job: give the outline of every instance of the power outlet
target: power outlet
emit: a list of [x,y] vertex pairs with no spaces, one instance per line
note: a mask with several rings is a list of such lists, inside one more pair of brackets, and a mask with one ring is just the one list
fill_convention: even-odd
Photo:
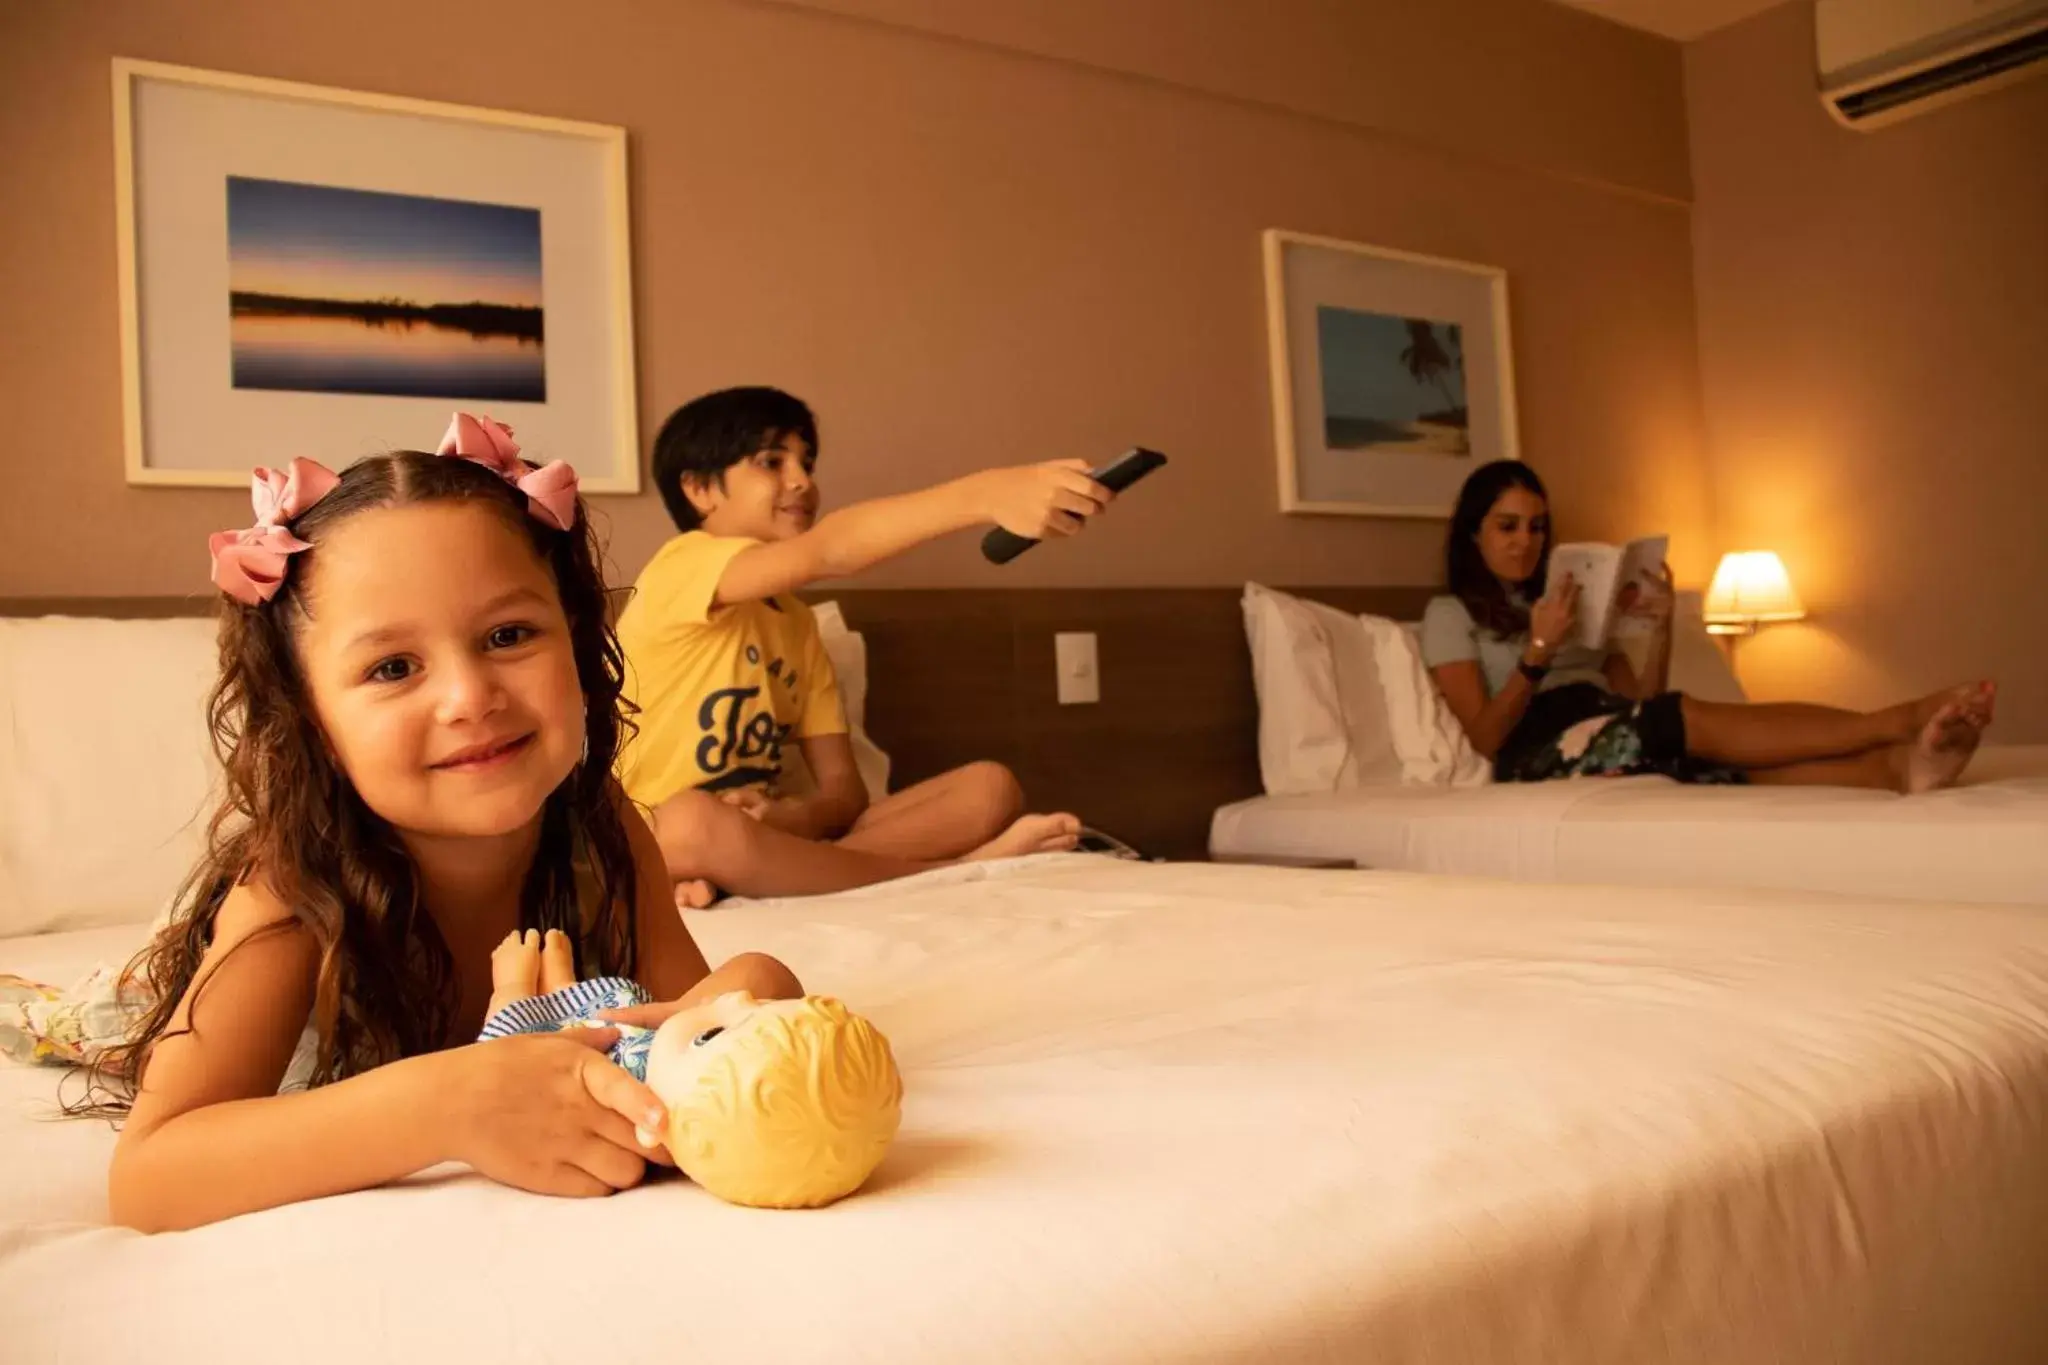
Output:
[[1058,703],[1062,705],[1093,704],[1100,701],[1097,644],[1097,639],[1094,633],[1055,633],[1055,647]]

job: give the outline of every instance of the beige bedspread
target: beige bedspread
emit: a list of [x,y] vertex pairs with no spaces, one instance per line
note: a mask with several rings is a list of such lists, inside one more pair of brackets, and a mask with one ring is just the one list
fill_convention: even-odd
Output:
[[[55,1073],[0,1069],[0,1340],[18,1361],[966,1362],[1313,1361],[2042,1361],[2048,1351],[2048,917],[2035,910],[1761,893],[1533,886],[1391,874],[1145,866],[1056,857],[966,881],[940,876],[851,896],[695,915],[707,952],[768,949],[872,1015],[894,1039],[909,1085],[904,1133],[870,1192],[822,1213],[745,1212],[673,1180],[593,1203],[528,1197],[457,1170],[153,1240],[102,1226],[103,1127],[37,1122]],[[76,973],[114,937],[0,942],[0,971]]]
[[1371,868],[1536,881],[1779,889],[2048,907],[2048,745],[1986,748],[1963,787],[1916,796],[1837,788],[1687,786],[1654,776],[1460,788],[1384,785],[1323,794],[1256,798],[1221,808],[1212,819],[1210,847],[1214,857],[1344,858]]

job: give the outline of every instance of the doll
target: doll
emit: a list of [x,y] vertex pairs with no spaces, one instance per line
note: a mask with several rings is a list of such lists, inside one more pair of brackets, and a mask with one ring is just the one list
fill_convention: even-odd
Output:
[[900,1123],[901,1079],[887,1041],[873,1025],[828,996],[762,1001],[744,992],[729,993],[683,1009],[654,1030],[602,1022],[596,1012],[648,1003],[640,985],[618,977],[576,982],[568,937],[552,930],[545,936],[513,933],[493,955],[493,992],[479,1040],[585,1026],[617,1029],[620,1036],[609,1050],[612,1059],[653,1089],[669,1113],[665,1134],[640,1133],[643,1142],[664,1141],[679,1168],[698,1184],[728,1202],[755,1207],[821,1207],[857,1190],[879,1164]]

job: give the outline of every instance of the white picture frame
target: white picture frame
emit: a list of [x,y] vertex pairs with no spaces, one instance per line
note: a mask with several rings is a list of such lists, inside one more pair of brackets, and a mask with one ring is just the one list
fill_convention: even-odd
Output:
[[1291,514],[1447,519],[1464,478],[1478,465],[1497,459],[1519,459],[1506,272],[1499,268],[1271,228],[1262,235],[1276,460],[1281,511]]
[[[337,467],[388,448],[432,449],[456,409],[488,414],[512,427],[529,458],[569,460],[585,493],[634,494],[641,489],[632,307],[626,140],[624,128],[114,57],[112,67],[126,481],[139,486],[244,486],[252,468],[306,455]],[[455,296],[414,298],[405,284]]]

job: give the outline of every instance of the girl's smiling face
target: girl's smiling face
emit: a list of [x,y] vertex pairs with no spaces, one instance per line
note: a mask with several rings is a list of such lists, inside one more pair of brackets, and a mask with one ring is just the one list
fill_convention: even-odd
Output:
[[338,765],[368,808],[403,833],[425,836],[497,836],[524,830],[582,757],[584,704],[567,620],[549,568],[503,512],[478,502],[437,501],[377,509],[350,518],[323,539],[307,565],[307,612],[295,640],[314,716]]

